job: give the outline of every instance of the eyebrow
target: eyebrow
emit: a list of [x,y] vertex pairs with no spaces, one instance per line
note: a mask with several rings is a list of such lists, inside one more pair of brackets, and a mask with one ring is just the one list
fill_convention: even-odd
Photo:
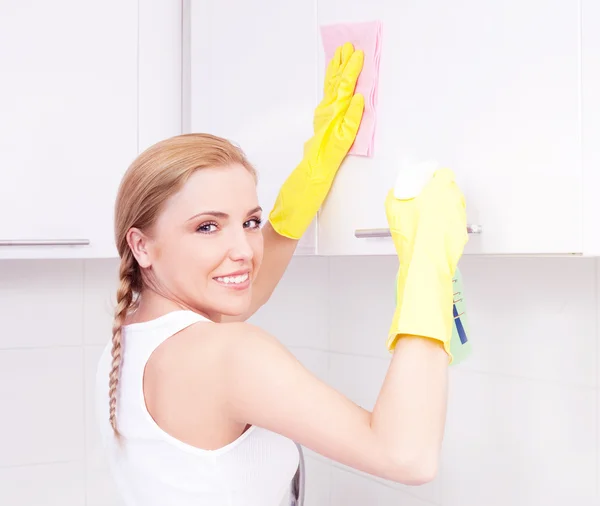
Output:
[[[204,216],[210,216],[225,219],[229,217],[227,213],[220,211],[214,211],[208,210],[210,211],[204,211],[195,215],[188,219],[189,222],[199,217]],[[247,216],[258,212],[262,212],[262,208],[259,206],[254,208],[247,213]]]

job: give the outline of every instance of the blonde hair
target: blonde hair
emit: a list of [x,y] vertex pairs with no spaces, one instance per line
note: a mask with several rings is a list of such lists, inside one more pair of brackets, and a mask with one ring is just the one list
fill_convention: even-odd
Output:
[[124,175],[119,188],[115,204],[115,220],[114,225],[115,241],[120,258],[119,281],[112,331],[112,365],[109,378],[109,413],[110,423],[116,436],[120,436],[116,420],[116,397],[122,360],[121,330],[129,311],[137,307],[144,282],[141,270],[127,242],[127,233],[133,226],[143,231],[152,227],[167,200],[181,189],[192,174],[198,170],[211,167],[222,167],[233,164],[242,164],[257,180],[256,172],[241,150],[225,139],[211,135],[197,133],[180,135],[158,142],[140,154],[129,167]]

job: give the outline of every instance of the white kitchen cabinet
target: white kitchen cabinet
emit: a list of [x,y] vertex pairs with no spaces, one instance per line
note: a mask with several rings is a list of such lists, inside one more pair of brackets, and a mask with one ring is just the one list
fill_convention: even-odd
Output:
[[402,164],[433,160],[454,169],[467,198],[469,224],[482,228],[480,234],[472,234],[465,253],[469,254],[546,255],[600,254],[600,240],[596,233],[600,204],[596,204],[592,188],[600,184],[595,162],[600,159],[594,139],[600,138],[600,120],[590,108],[599,103],[600,53],[593,28],[597,8],[591,0],[582,2],[593,17],[582,26],[581,3],[568,0],[491,1],[469,0],[447,3],[430,0],[411,2],[344,0],[283,3],[272,0],[253,2],[190,0],[188,65],[190,74],[183,114],[189,114],[186,130],[215,132],[239,143],[260,171],[259,195],[268,212],[281,184],[300,158],[302,145],[311,134],[312,112],[320,99],[325,65],[319,27],[326,24],[382,20],[383,34],[374,158],[348,156],[318,217],[317,241],[311,233],[303,240],[307,251],[325,255],[395,254],[390,238],[358,238],[357,230],[387,229],[383,201]]
[[584,179],[582,197],[584,205],[583,225],[584,235],[584,253],[600,256],[600,200],[599,196],[600,188],[600,29],[600,3],[596,0],[581,0],[582,10],[582,58],[582,139],[583,145],[582,154]]
[[[116,257],[113,239],[113,206],[120,178],[137,153],[156,141],[181,132],[181,4],[168,0],[141,2],[134,0],[107,0],[103,2],[81,2],[76,0],[36,1],[24,2],[10,1],[0,3],[0,170],[0,258]],[[15,241],[27,246],[15,246]],[[69,245],[72,240],[81,244]]]
[[[259,171],[259,199],[267,215],[284,180],[300,160],[304,143],[312,134],[312,114],[321,97],[325,64],[319,25],[380,19],[384,23],[374,158],[350,156],[343,165],[316,222],[301,242],[299,253],[331,255],[395,254],[390,238],[356,238],[356,230],[387,228],[382,201],[402,162],[435,160],[454,169],[467,198],[469,223],[482,226],[482,233],[471,237],[466,253],[492,254],[600,254],[600,204],[594,193],[600,185],[600,39],[595,28],[600,22],[600,9],[592,0],[460,1],[449,4],[432,0],[415,2],[318,0],[314,2],[212,0],[108,1],[95,5],[68,0],[1,3],[0,9],[0,213],[0,258],[104,257],[117,255],[113,244],[113,203],[120,177],[137,153],[158,140],[186,131],[203,131],[225,136],[241,146]],[[74,239],[90,243],[82,246],[10,245],[11,241],[68,241]]]
[[[400,2],[387,0],[318,0],[318,25],[380,19],[383,26],[377,132],[373,159],[349,156],[319,217],[318,252],[327,255],[372,254],[395,254],[391,240],[355,238],[355,230],[387,228],[383,202],[387,190],[393,186],[400,163],[434,160],[453,169],[467,198],[469,223],[483,227],[481,235],[472,235],[465,252],[483,254],[584,254],[584,185],[587,181],[582,162],[580,27],[580,2],[569,0],[507,0],[499,2],[477,0]],[[596,73],[594,94],[598,102],[598,53],[594,53]],[[324,71],[323,50],[319,48],[319,79]],[[589,139],[597,152],[598,127],[594,124],[595,140]],[[586,233],[593,232],[588,222]]]
[[[282,183],[302,158],[303,145],[312,135],[313,112],[321,93],[322,85],[317,82],[316,50],[317,32],[314,2],[299,1],[263,0],[252,2],[225,0],[188,0],[184,19],[188,20],[184,48],[184,68],[189,68],[184,87],[184,111],[190,111],[184,123],[184,131],[206,132],[227,138],[240,146],[258,170],[259,175],[258,192],[265,219],[272,207]],[[298,253],[315,253],[314,222],[298,246]]]

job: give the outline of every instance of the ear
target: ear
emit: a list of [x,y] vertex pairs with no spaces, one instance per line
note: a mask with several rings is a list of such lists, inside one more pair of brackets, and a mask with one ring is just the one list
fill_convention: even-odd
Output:
[[143,268],[149,268],[152,264],[150,252],[151,250],[150,245],[151,239],[138,229],[136,228],[131,228],[127,233],[126,237],[129,246],[140,267]]

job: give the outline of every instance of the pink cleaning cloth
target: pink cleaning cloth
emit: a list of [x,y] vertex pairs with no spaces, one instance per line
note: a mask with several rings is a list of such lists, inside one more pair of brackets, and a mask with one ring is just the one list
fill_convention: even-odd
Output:
[[327,65],[335,53],[336,48],[348,42],[352,43],[355,49],[361,49],[364,53],[364,59],[363,68],[357,82],[355,93],[361,93],[365,99],[365,108],[357,136],[348,154],[370,157],[373,157],[373,150],[376,121],[376,112],[381,44],[382,23],[378,21],[349,23],[321,26],[321,35]]

